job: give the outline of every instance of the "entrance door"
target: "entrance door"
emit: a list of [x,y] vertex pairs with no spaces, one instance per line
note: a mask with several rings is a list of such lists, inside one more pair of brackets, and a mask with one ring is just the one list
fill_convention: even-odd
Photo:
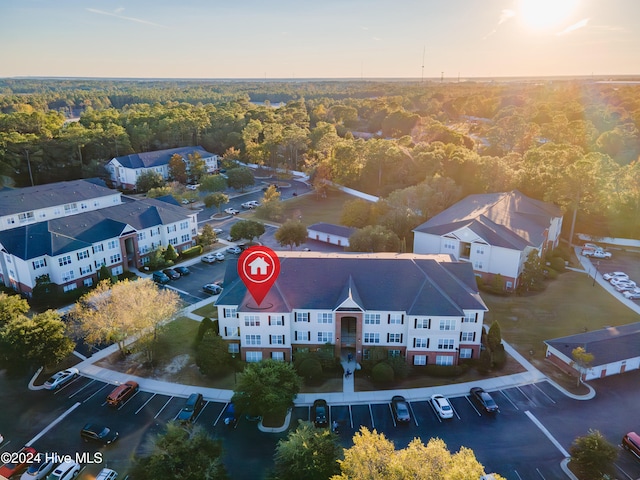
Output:
[[343,347],[356,348],[356,341],[357,319],[354,317],[342,317],[341,322],[341,346]]

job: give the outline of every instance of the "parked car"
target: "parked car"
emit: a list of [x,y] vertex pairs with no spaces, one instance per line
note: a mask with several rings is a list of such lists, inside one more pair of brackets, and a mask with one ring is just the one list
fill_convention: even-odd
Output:
[[192,393],[188,398],[184,406],[177,416],[177,420],[181,422],[192,422],[197,416],[202,409],[204,405],[204,400],[202,394],[198,393]]
[[139,386],[137,382],[129,380],[113,389],[106,399],[107,403],[111,406],[118,407],[125,402],[130,398],[139,390]]
[[55,465],[53,459],[53,455],[49,456],[45,455],[41,455],[40,460],[35,461],[29,465],[27,469],[20,478],[20,480],[40,480],[45,478],[53,469]]
[[168,269],[164,269],[162,272],[172,280],[175,280],[180,278],[180,273],[178,273],[175,269],[171,268],[166,268]]
[[622,439],[622,445],[624,449],[632,453],[640,460],[640,435],[634,432],[628,432]]
[[103,468],[98,474],[95,479],[96,480],[116,480],[118,476],[117,472],[111,469],[105,468]]
[[629,279],[629,277],[626,273],[617,271],[616,272],[612,272],[603,274],[603,279],[609,281],[610,281],[615,278],[627,280]]
[[37,459],[37,452],[34,448],[25,446],[18,452],[12,455],[19,462],[8,462],[0,467],[0,478],[6,478],[8,479],[12,476],[23,471],[29,465]]
[[203,256],[201,259],[202,262],[211,264],[216,262],[217,260],[215,256],[215,254],[211,253]]
[[179,276],[185,276],[190,274],[191,273],[187,266],[178,266],[173,269],[176,271],[181,275]]
[[587,250],[582,253],[585,257],[591,257],[601,259],[608,259],[612,257],[612,253],[604,250],[602,249],[597,249],[595,250]]
[[443,419],[448,419],[453,417],[453,410],[450,403],[447,398],[440,394],[435,394],[431,396],[431,402],[439,417]]
[[217,235],[221,234],[222,232],[223,234],[223,230],[219,228],[213,228],[213,232]]
[[259,204],[257,201],[253,200],[241,204],[242,208],[249,209],[253,209],[259,206]]
[[91,423],[87,423],[82,429],[80,433],[81,436],[85,442],[91,441],[105,445],[109,445],[117,440],[119,433],[103,425]]
[[164,273],[159,271],[157,272],[153,272],[152,277],[153,281],[160,284],[166,284],[170,282],[172,280]]
[[640,299],[640,288],[638,287],[633,288],[635,289],[624,291],[623,294],[627,299]]
[[328,406],[326,401],[322,399],[318,399],[314,401],[311,411],[311,418],[313,418],[314,423],[315,427],[328,427]]
[[242,251],[239,247],[233,246],[226,248],[226,252],[232,254],[240,254]]
[[480,387],[473,387],[470,391],[471,398],[479,407],[487,413],[498,413],[499,409],[497,405],[493,399],[490,394]]
[[80,464],[72,460],[67,460],[57,466],[51,474],[47,478],[47,480],[71,480],[77,477],[80,472],[82,468]]
[[186,185],[186,188],[190,190],[197,190],[200,185],[201,184],[193,184],[191,185]]
[[203,291],[212,295],[216,295],[220,294],[223,290],[221,286],[216,284],[210,283],[211,284],[206,284],[202,287]]
[[221,252],[217,252],[213,254],[216,260],[219,261],[224,261],[225,259],[225,257],[223,253]]
[[44,388],[50,390],[55,390],[59,388],[63,385],[79,375],[79,370],[76,368],[71,368],[58,372],[49,378],[44,384]]
[[406,423],[410,422],[411,418],[409,409],[408,404],[403,396],[396,395],[392,397],[391,406],[395,419],[397,423]]
[[226,213],[230,215],[236,215],[241,212],[233,208],[228,208],[224,210],[225,212]]
[[619,281],[614,284],[615,291],[622,292],[633,290],[638,287],[637,286],[636,282],[632,281]]

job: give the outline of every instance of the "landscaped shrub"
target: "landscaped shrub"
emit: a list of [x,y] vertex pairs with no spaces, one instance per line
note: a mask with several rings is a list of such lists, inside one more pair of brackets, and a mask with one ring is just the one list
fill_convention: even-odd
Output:
[[296,369],[299,375],[306,380],[316,381],[322,378],[323,372],[322,366],[319,360],[315,358],[311,357],[307,357],[302,361]]
[[546,279],[551,280],[555,280],[558,276],[558,272],[554,269],[550,267],[547,267],[544,271],[545,277]]
[[383,384],[387,384],[393,382],[395,377],[394,372],[392,366],[385,362],[381,362],[373,367],[371,375],[372,375],[372,380],[376,383]]
[[368,349],[368,358],[361,361],[363,369],[367,372],[371,372],[376,365],[388,359],[388,350],[384,348],[375,346]]
[[500,344],[492,353],[493,364],[493,368],[498,370],[502,369],[505,365],[507,361],[507,356],[503,344]]
[[196,349],[196,363],[203,374],[214,376],[221,375],[227,373],[231,370],[232,358],[228,351],[228,345],[221,337],[211,330],[208,330],[205,334]]
[[479,359],[476,366],[479,373],[484,375],[488,373],[491,367],[491,355],[489,351],[485,349],[480,352]]
[[549,259],[550,266],[553,270],[559,273],[561,273],[565,271],[565,261],[562,257],[558,256],[554,256]]
[[195,345],[199,344],[208,330],[213,329],[217,335],[217,329],[218,328],[214,329],[214,322],[208,317],[204,317],[200,323],[197,334],[196,333]]
[[200,244],[195,246],[184,250],[180,253],[180,258],[189,258],[200,255],[203,253],[203,248]]
[[390,357],[385,361],[393,368],[395,379],[405,379],[409,374],[410,368],[405,359],[401,357]]

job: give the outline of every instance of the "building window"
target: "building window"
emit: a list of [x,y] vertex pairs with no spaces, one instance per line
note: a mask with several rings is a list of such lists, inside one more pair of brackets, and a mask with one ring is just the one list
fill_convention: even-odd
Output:
[[480,261],[475,261],[474,264],[474,268],[475,270],[479,270],[483,268],[483,263]]
[[93,278],[91,277],[87,278],[86,277],[83,281],[83,285],[86,287],[91,287],[93,284]]
[[507,290],[511,290],[513,287],[513,282],[509,281],[507,281],[505,285]]
[[72,214],[70,213],[75,213],[78,211],[77,204],[75,203],[65,204],[64,207],[65,215]]
[[28,223],[34,220],[34,213],[32,212],[24,212],[26,213],[22,213],[18,214],[18,218],[20,223],[22,224],[24,223]]
[[414,347],[417,348],[427,348],[428,344],[428,339],[426,338],[415,338],[414,341]]
[[245,343],[248,345],[260,345],[261,343],[261,336],[257,334],[250,334],[245,336]]
[[364,343],[373,343],[377,344],[380,343],[380,333],[374,332],[365,332],[364,335]]
[[364,324],[375,324],[379,325],[380,323],[380,314],[375,314],[365,313],[364,316]]
[[425,355],[415,355],[413,358],[413,364],[417,366],[423,366],[427,364],[427,356]]
[[295,322],[309,322],[309,313],[307,312],[296,312]]
[[145,240],[146,238],[146,232],[142,231],[137,233],[137,237],[139,241],[141,240]]
[[110,258],[110,264],[120,263],[122,259],[120,253],[116,253],[118,254],[111,255]]
[[256,315],[245,315],[244,320],[245,327],[246,326],[259,327],[260,325],[260,317]]
[[484,248],[485,247],[477,245],[479,246],[476,246],[476,253],[482,255],[484,254]]
[[389,339],[388,340],[389,343],[402,343],[402,334],[400,333],[389,333],[388,336]]
[[77,285],[75,283],[71,283],[73,284],[66,285],[63,287],[63,291],[66,292],[68,292],[77,289]]
[[270,344],[275,345],[284,345],[285,341],[284,340],[284,335],[270,335]]
[[323,324],[329,324],[333,323],[333,314],[331,313],[318,313],[318,323]]
[[104,251],[104,247],[103,244],[97,244],[92,247],[94,255],[96,252],[100,252]]
[[8,225],[12,225],[15,224],[15,218],[13,217],[11,217],[6,220]]
[[415,324],[415,328],[420,329],[428,329],[430,325],[429,324],[429,319],[416,319]]
[[455,320],[451,319],[441,319],[440,322],[439,326],[439,330],[444,331],[454,330],[455,328]]
[[284,352],[271,352],[271,358],[276,361],[283,361],[283,363],[285,359],[284,356]]
[[369,360],[370,358],[370,350],[368,349],[363,349],[363,360]]
[[296,341],[310,341],[310,332],[308,331],[295,331],[294,333],[294,337]]
[[91,265],[87,265],[87,266],[80,267],[80,275],[86,275],[91,273],[92,272],[92,268]]
[[176,246],[178,244],[178,240],[176,236],[175,238],[171,238],[168,243],[171,245]]
[[123,270],[124,271],[122,266],[117,266],[112,269],[111,272],[113,276],[117,276],[123,274]]
[[66,256],[58,258],[59,266],[63,266],[66,265],[71,264],[71,257],[70,256]]
[[470,359],[472,358],[473,350],[474,349],[468,348],[461,348],[460,351],[459,357],[462,359]]
[[181,236],[181,242],[184,243],[189,241],[190,239],[190,235],[188,234],[186,234]]
[[251,363],[256,363],[261,361],[262,359],[262,352],[258,351],[249,351],[247,352],[246,353],[246,362]]
[[75,277],[74,273],[72,270],[67,272],[62,273],[62,281],[66,282],[74,279]]
[[460,342],[473,342],[474,340],[474,332],[461,332]]
[[46,263],[45,259],[37,259],[39,260],[34,260],[32,263],[34,269],[42,268],[46,267]]
[[180,223],[180,229],[183,230],[188,229],[189,227],[189,222],[187,221],[185,221]]
[[331,332],[318,332],[318,343],[333,343],[333,333]]
[[436,365],[451,366],[454,364],[454,360],[453,356],[449,356],[440,355],[436,356]]
[[97,260],[94,263],[96,269],[99,269],[101,266],[106,265],[106,260],[103,258],[101,261]]
[[439,339],[438,342],[438,347],[436,347],[440,350],[444,349],[447,350],[453,350],[454,348],[454,340],[452,339]]
[[401,351],[397,349],[393,349],[388,351],[388,356],[391,358],[399,358],[401,355]]
[[463,319],[463,323],[476,323],[477,321],[477,314],[473,313],[465,313],[465,317]]
[[171,233],[176,231],[176,225],[171,225],[167,226],[167,233]]
[[117,248],[117,240],[109,240],[107,243],[107,248],[109,249],[113,249]]
[[232,343],[228,344],[228,352],[232,354],[236,354],[239,353],[239,344],[235,343]]
[[234,308],[223,308],[223,317],[226,318],[235,318],[236,316],[236,309]]
[[390,314],[389,317],[389,324],[394,324],[399,325],[403,324],[403,315],[401,314]]
[[270,316],[269,319],[269,325],[279,326],[283,326],[284,324],[284,316],[277,315],[279,316]]
[[86,251],[78,252],[77,255],[78,260],[80,260],[84,259],[89,258],[89,255],[88,250],[84,250]]

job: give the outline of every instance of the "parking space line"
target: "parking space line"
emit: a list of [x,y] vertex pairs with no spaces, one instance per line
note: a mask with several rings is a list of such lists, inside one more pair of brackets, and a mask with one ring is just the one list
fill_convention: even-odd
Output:
[[458,419],[460,420],[461,418],[458,413],[456,409],[454,407],[452,402],[449,402],[450,405],[452,410]]
[[428,402],[429,406],[430,406],[432,411],[434,415],[441,424],[443,421],[437,413],[436,409],[433,404],[433,403],[430,398],[430,400]]
[[634,480],[633,477],[632,477],[625,472],[622,468],[615,463],[614,462],[615,467],[630,480]]
[[536,471],[540,476],[543,480],[547,480],[546,479],[543,474],[542,474],[538,468],[536,468]]
[[68,397],[68,398],[72,398],[73,397],[89,386],[96,382],[95,378],[88,383],[88,384],[81,388],[77,391]]
[[561,454],[567,458],[571,456],[569,454],[542,424],[529,410],[524,412],[532,421],[545,435],[561,453]]
[[518,479],[522,480],[522,478],[517,471],[518,470],[514,470],[514,472],[518,478]]
[[538,405],[528,396],[525,393],[519,386],[516,386],[517,390],[520,391],[525,398],[532,404],[537,407]]
[[229,404],[229,402],[226,402],[223,408],[220,413],[216,419],[213,423],[214,428],[215,427],[219,421],[223,414],[227,408]]
[[56,425],[61,421],[68,415],[74,411],[77,407],[81,405],[80,401],[75,403],[75,404],[64,412],[46,427],[39,433],[24,445],[26,446],[30,446],[43,436]]
[[98,393],[108,386],[110,386],[110,384],[105,384],[104,386],[95,392],[89,397],[82,402],[85,403]]
[[513,405],[516,410],[520,410],[519,409],[506,393],[502,390],[500,390],[500,393]]
[[469,403],[476,412],[478,416],[482,416],[481,414],[475,406],[468,396],[465,395],[465,397]]
[[119,411],[120,410],[134,398],[140,391],[141,390],[137,390],[128,400],[119,406],[117,410]]
[[349,410],[349,414],[350,420],[351,429],[353,430],[354,426],[353,422],[352,409],[350,403],[348,406]]
[[414,422],[417,427],[419,427],[418,420],[417,422],[417,418],[414,412],[410,402],[407,402],[411,411]]
[[369,412],[370,410],[370,415],[372,422],[372,429],[375,429],[375,425],[372,411],[371,404],[368,404]]
[[80,380],[83,377],[78,376],[62,386],[55,391],[54,390],[54,395],[56,395],[64,390],[74,383]]
[[[163,406],[157,413],[154,417],[154,419],[158,419],[157,418],[164,409],[168,404],[174,397],[172,395]],[[177,419],[177,414],[176,417]]]
[[133,414],[137,415],[152,399],[158,394],[154,393],[140,408]]
[[395,417],[393,413],[393,410],[391,404],[389,403],[388,405],[389,409],[392,419],[395,428],[397,425],[395,419]]
[[206,400],[204,405],[196,417],[193,421],[194,425],[196,423],[198,419],[202,414],[205,409],[210,402]]
[[4,451],[5,447],[7,447],[11,442],[9,439],[8,441],[4,443],[1,445],[0,446],[0,450]]
[[548,399],[553,403],[556,404],[556,401],[548,395],[534,383],[534,384],[531,385],[536,388],[538,390]]

